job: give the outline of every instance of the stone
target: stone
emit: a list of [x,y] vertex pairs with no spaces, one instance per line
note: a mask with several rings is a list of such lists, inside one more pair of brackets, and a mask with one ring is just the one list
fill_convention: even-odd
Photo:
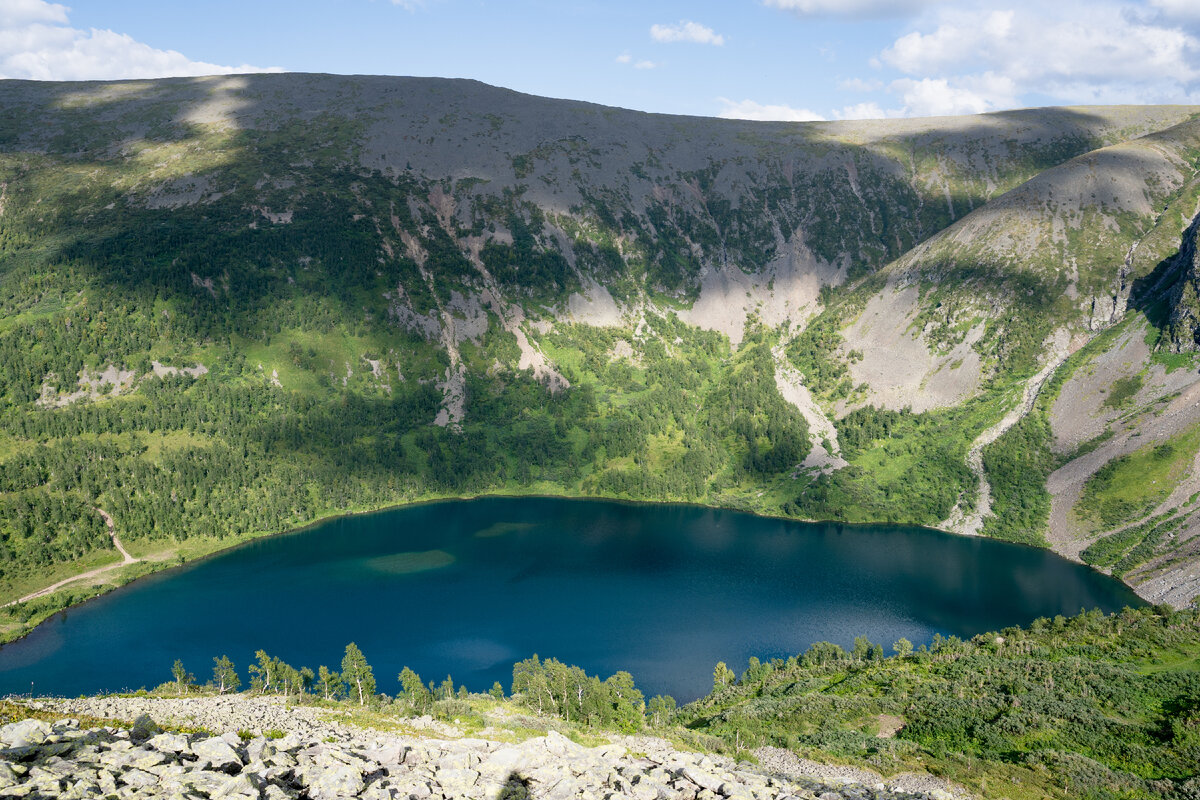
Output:
[[159,778],[151,773],[138,769],[129,769],[121,774],[120,779],[125,785],[140,788],[157,785],[159,782]]
[[704,789],[706,789],[714,793],[721,787],[723,781],[718,777],[697,767],[686,766],[680,771],[680,775],[692,783]]
[[136,743],[142,743],[161,733],[162,729],[154,721],[149,715],[143,713],[135,719],[129,731],[129,738]]
[[186,736],[180,734],[162,733],[149,739],[145,744],[158,752],[176,754],[189,751],[189,744]]
[[480,774],[474,770],[461,768],[441,769],[435,773],[436,780],[447,796],[453,796],[465,794],[467,790],[474,786],[479,778]]
[[333,800],[337,798],[350,797],[360,794],[364,788],[362,771],[350,765],[342,765],[317,769],[306,773],[304,777],[310,795],[316,800]]
[[132,767],[143,770],[147,770],[165,762],[167,758],[164,754],[157,752],[145,752],[134,756],[129,763]]
[[7,748],[20,748],[43,743],[51,732],[50,727],[40,720],[29,719],[9,724],[0,728],[0,740]]
[[196,742],[191,745],[191,751],[202,761],[208,762],[213,768],[221,770],[235,770],[240,769],[243,763],[239,755],[228,742],[218,736]]
[[261,796],[258,784],[248,775],[239,775],[231,780],[223,787],[211,796],[215,800],[219,798],[257,798]]
[[558,756],[566,756],[568,753],[573,755],[583,750],[582,746],[577,744],[558,732],[553,730],[548,732],[544,740],[544,747],[550,754]]

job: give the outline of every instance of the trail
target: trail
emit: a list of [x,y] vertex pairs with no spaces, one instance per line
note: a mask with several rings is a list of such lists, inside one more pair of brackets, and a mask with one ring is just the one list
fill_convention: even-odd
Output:
[[67,585],[78,581],[90,579],[109,571],[141,561],[131,556],[123,546],[116,534],[114,521],[109,513],[97,507],[95,510],[101,515],[105,522],[112,542],[123,558],[121,562],[103,566],[69,578],[65,579],[6,604],[4,607],[26,602],[50,594]]
[[966,535],[978,535],[981,531],[985,518],[991,515],[991,489],[982,460],[982,449],[996,440],[1031,411],[1046,381],[1065,361],[1070,354],[1067,344],[1068,336],[1064,330],[1055,332],[1050,351],[1050,357],[1041,370],[1026,382],[1021,402],[1015,406],[997,423],[983,432],[972,444],[967,455],[967,463],[978,482],[977,498],[973,509],[965,510],[959,505],[955,506],[950,515],[941,525],[943,529]]

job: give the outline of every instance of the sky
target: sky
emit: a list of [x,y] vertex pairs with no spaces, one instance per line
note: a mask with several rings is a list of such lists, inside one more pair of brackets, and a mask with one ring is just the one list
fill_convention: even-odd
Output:
[[533,94],[664,113],[783,120],[869,118],[965,114],[1032,106],[1137,103],[1200,103],[1200,0],[653,0],[82,0],[64,4],[36,0],[0,0],[0,77],[41,80],[125,79],[262,71],[462,77]]

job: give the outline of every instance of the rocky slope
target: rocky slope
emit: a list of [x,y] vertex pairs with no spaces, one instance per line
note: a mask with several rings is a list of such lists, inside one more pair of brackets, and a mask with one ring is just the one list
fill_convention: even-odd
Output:
[[[1148,598],[1187,605],[1196,595],[1194,407],[1185,400],[1196,383],[1193,243],[1200,200],[1200,107],[1045,108],[961,118],[829,123],[762,123],[663,116],[523,95],[468,81],[308,75],[258,75],[109,83],[0,82],[0,274],[0,390],[5,424],[0,439],[0,592],[12,600],[116,556],[94,509],[107,511],[140,564],[104,573],[117,579],[338,512],[471,492],[551,492],[707,503],[804,518],[910,522],[1042,545],[1115,571]],[[1158,437],[1174,443],[1157,490],[1137,491],[1125,462]],[[7,613],[6,636],[73,598],[60,594],[45,605]]]
[[[927,776],[905,775],[886,782],[871,773],[805,763],[785,751],[764,750],[759,766],[677,750],[663,740],[628,736],[609,744],[587,748],[556,732],[518,742],[475,738],[387,734],[328,721],[312,710],[243,697],[178,700],[115,698],[35,701],[30,709],[135,720],[131,728],[85,728],[72,718],[50,723],[31,718],[0,727],[0,796],[79,798],[109,795],[124,797],[303,798],[480,798],[754,798],[874,798],[896,800],[966,796]],[[220,734],[162,732],[155,720],[199,726]]]

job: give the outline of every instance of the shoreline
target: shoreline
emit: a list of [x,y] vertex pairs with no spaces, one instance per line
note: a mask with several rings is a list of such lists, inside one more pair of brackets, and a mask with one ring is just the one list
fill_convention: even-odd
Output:
[[[539,499],[612,503],[631,506],[674,506],[747,515],[764,519],[808,525],[827,525],[861,529],[883,527],[916,529],[958,538],[985,539],[1032,550],[1049,552],[1119,582],[1148,606],[1154,603],[1139,593],[1137,588],[1090,565],[1056,552],[1050,546],[1042,547],[1019,542],[1013,542],[923,525],[887,522],[848,522],[799,518],[729,506],[690,501],[666,500],[644,500],[585,494],[552,493],[540,491],[526,493],[507,491],[457,495],[428,496],[383,507],[335,512],[293,528],[249,535],[191,558],[176,555],[174,559],[154,557],[171,551],[144,555],[131,561],[112,565],[103,571],[114,573],[120,581],[120,569],[132,565],[150,566],[149,571],[117,583],[88,587],[93,593],[83,599],[55,609],[17,635],[0,640],[0,647],[21,640],[60,614],[79,607],[152,576],[165,576],[176,570],[201,563],[257,541],[307,532],[311,529],[347,518],[389,513],[417,506],[441,503],[470,502],[491,499]],[[22,601],[18,600],[0,606],[0,610],[10,609]],[[68,580],[67,589],[70,582],[87,579],[89,572]],[[39,597],[54,596],[50,592]]]

